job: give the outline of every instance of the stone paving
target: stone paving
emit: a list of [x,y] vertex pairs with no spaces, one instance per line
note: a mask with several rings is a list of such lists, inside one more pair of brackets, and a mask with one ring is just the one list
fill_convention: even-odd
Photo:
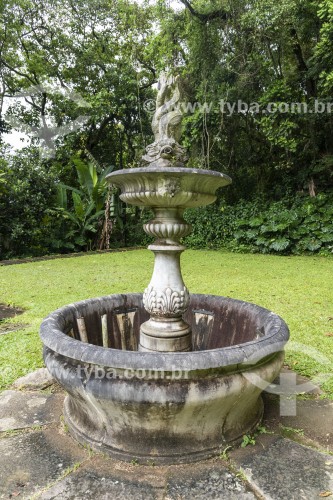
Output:
[[[263,424],[265,428],[255,438],[255,445],[225,451],[221,457],[187,465],[155,466],[151,463],[144,465],[120,462],[76,443],[68,433],[62,418],[63,392],[54,384],[45,370],[41,370],[16,381],[14,390],[4,391],[0,396],[0,499],[44,499],[79,500],[83,499],[106,500],[151,500],[251,499],[272,500],[308,500],[333,497],[333,457],[332,452],[333,402],[317,399],[306,399],[298,402],[299,415],[295,417],[278,417],[278,404],[271,395],[266,396],[268,410]],[[271,433],[263,433],[268,428]]]

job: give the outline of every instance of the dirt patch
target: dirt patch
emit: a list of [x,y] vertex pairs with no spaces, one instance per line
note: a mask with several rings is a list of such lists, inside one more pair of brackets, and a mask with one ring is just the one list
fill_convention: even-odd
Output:
[[11,307],[5,304],[0,304],[0,335],[11,333],[23,328],[28,325],[21,323],[7,323],[5,320],[15,317],[23,313],[24,311],[23,309],[15,307]]
[[20,323],[19,324],[3,323],[3,325],[0,321],[0,335],[3,335],[16,332],[16,331],[21,330],[29,326],[28,324]]
[[6,319],[8,319],[14,317],[23,313],[25,311],[24,310],[19,308],[13,307],[11,307],[5,304],[0,304],[0,322]]

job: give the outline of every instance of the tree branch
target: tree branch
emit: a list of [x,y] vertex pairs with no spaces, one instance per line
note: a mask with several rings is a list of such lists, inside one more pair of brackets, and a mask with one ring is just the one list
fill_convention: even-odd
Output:
[[23,73],[9,65],[9,64],[2,59],[1,60],[2,64],[11,71],[17,75],[27,79],[29,81],[34,85],[35,85],[39,83],[38,80],[34,80],[28,75]]
[[156,72],[155,68],[140,58],[138,56],[137,60],[138,58],[139,63],[147,69],[152,73],[154,78],[156,78]]
[[149,64],[138,57],[138,60],[141,65],[147,69],[152,73],[152,80],[148,82],[148,83],[141,86],[139,88],[140,91],[151,87],[153,84],[157,82],[157,77],[155,68]]
[[102,121],[98,129],[97,130],[94,123],[90,128],[87,139],[86,144],[87,149],[91,152],[94,148],[99,142],[105,129],[109,123],[113,121],[116,117],[113,113],[112,115],[106,116]]
[[308,75],[308,67],[304,59],[302,48],[295,28],[291,28],[290,31],[292,42],[293,53],[294,53],[296,59],[299,72],[304,75],[307,94],[311,97],[316,97],[316,84],[315,80]]
[[141,91],[149,88],[154,84],[157,83],[157,80],[155,79],[151,81],[150,82],[139,87],[140,92]]
[[227,21],[230,17],[230,16],[225,10],[221,9],[208,13],[205,14],[197,12],[193,7],[189,0],[180,0],[180,1],[189,11],[194,17],[198,18],[201,22],[205,23],[211,20],[219,18],[225,21]]
[[304,73],[308,71],[308,68],[305,62],[303,55],[302,49],[300,45],[297,33],[295,29],[296,28],[291,28],[290,32],[292,40],[293,47],[293,51],[297,61],[299,71]]

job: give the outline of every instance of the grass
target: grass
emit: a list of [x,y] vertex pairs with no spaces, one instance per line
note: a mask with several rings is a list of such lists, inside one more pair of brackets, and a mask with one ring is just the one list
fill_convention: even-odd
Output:
[[[288,257],[234,254],[221,251],[201,251],[187,250],[182,257],[182,270],[185,282],[191,292],[223,295],[256,303],[272,310],[284,318],[291,329],[291,341],[287,349],[286,359],[289,366],[302,374],[312,378],[321,374],[322,387],[328,397],[333,398],[333,337],[329,336],[333,331],[333,259],[322,257]],[[0,267],[0,302],[24,308],[25,312],[19,318],[19,322],[31,325],[8,335],[0,335],[0,389],[4,389],[18,377],[43,365],[41,344],[38,334],[39,325],[46,315],[62,305],[87,298],[113,293],[142,291],[150,280],[153,264],[153,254],[146,249],[126,252],[90,255],[78,258],[60,259]],[[7,323],[15,323],[18,319],[13,318]]]

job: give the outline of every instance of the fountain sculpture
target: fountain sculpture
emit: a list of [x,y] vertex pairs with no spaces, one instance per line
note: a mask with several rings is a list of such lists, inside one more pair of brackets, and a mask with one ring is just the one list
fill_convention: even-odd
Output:
[[256,305],[219,296],[189,294],[181,275],[180,255],[186,249],[179,241],[192,230],[182,217],[186,208],[206,205],[215,202],[217,189],[230,183],[231,179],[222,173],[185,167],[187,159],[185,149],[179,144],[182,114],[177,106],[181,98],[178,79],[162,74],[152,126],[156,141],[147,148],[143,167],[117,171],[108,176],[108,181],[121,189],[121,199],[127,203],[151,208],[155,216],[143,229],[156,240],[149,248],[156,254],[153,276],[144,294],[122,294],[87,300],[63,307],[46,318],[41,327],[45,363],[51,373],[68,393],[65,403],[64,416],[70,431],[75,438],[120,459],[159,463],[189,462],[217,454],[227,443],[236,441],[256,427],[262,417],[263,405],[260,394],[278,375],[284,359],[283,348],[289,337],[288,327],[279,316]]

